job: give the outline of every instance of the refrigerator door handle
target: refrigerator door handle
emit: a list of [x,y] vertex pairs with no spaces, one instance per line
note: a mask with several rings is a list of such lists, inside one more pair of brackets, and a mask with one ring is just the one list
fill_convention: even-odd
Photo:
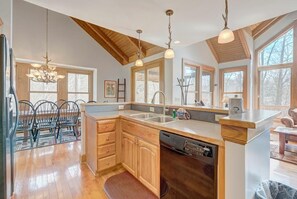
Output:
[[14,128],[13,129],[13,133],[15,133],[18,125],[19,117],[18,102],[18,101],[15,89],[12,87],[11,88],[11,93],[14,97],[15,103],[16,116]]

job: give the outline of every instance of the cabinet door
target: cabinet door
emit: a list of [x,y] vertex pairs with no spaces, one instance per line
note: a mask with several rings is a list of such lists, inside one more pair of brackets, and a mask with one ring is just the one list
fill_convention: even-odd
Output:
[[123,132],[122,135],[122,163],[123,167],[133,175],[136,177],[137,175],[137,152],[136,137],[127,133]]
[[140,139],[138,141],[138,179],[148,188],[154,193],[158,196],[159,196],[160,184],[160,151],[159,147],[158,147]]

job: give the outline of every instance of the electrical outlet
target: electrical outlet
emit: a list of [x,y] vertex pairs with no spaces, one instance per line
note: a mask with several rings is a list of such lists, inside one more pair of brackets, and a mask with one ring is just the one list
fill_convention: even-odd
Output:
[[215,117],[215,121],[219,122],[220,119],[226,116],[224,115],[217,115],[216,113]]
[[124,109],[124,105],[119,105],[118,108],[119,110],[123,110]]
[[150,109],[150,112],[154,112],[154,107],[150,107],[149,111]]

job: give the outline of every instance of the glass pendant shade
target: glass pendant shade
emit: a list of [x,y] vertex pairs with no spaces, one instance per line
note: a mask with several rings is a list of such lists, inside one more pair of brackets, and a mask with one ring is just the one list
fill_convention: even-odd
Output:
[[34,63],[30,65],[35,68],[39,68],[43,65],[40,64]]
[[143,61],[139,58],[138,58],[135,63],[135,66],[143,66]]
[[226,27],[226,28],[223,29],[220,33],[218,39],[218,43],[223,44],[231,42],[234,40],[234,34],[232,30]]
[[164,56],[164,58],[167,59],[173,59],[175,55],[174,51],[172,50],[174,49],[169,48],[165,51]]

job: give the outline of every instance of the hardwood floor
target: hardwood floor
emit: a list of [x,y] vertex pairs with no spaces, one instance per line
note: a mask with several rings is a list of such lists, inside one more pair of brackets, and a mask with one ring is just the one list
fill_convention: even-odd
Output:
[[[124,171],[122,168],[111,172],[103,176],[95,178],[86,165],[80,165],[79,160],[79,156],[81,148],[80,142],[73,142],[69,143],[52,146],[17,152],[16,155],[16,189],[15,191],[17,199],[81,199],[106,199],[106,196],[103,190],[104,181],[111,176]],[[297,166],[287,163],[271,159],[271,179],[284,183],[293,187],[297,188]]]
[[95,178],[86,165],[80,165],[79,161],[80,147],[81,146],[80,142],[73,142],[69,143],[52,146],[17,152],[16,155],[16,184],[15,191],[17,199],[81,199],[106,199],[103,187],[105,180],[111,176],[124,171],[122,168],[111,172],[103,176]]

